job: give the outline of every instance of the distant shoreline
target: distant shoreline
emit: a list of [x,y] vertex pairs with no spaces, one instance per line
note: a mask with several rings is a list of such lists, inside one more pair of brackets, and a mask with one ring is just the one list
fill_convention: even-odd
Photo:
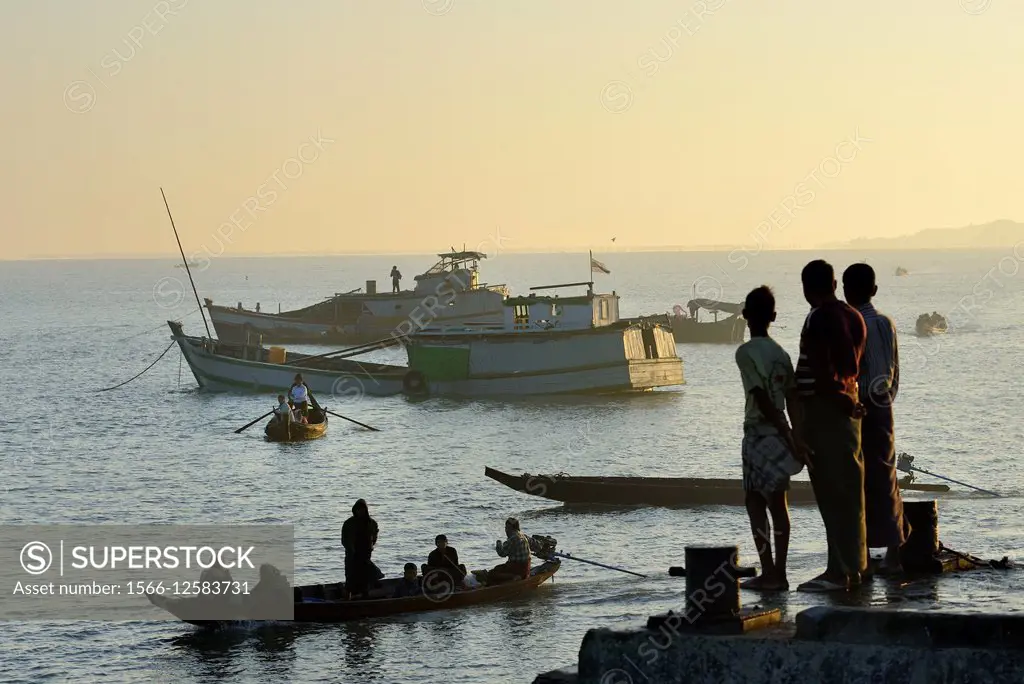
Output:
[[[1000,245],[949,247],[924,247],[910,246],[888,247],[862,247],[846,245],[838,246],[795,248],[771,248],[749,244],[745,245],[702,247],[659,247],[643,246],[607,249],[582,248],[501,250],[501,254],[543,255],[556,254],[586,255],[590,250],[597,254],[710,253],[729,253],[741,249],[747,254],[770,252],[777,253],[800,252],[844,252],[881,253],[904,252],[980,252],[1013,249],[1022,243]],[[273,253],[226,255],[210,258],[210,262],[225,259],[234,260],[251,259],[296,258],[371,257],[422,257],[437,258],[437,252],[368,252],[318,253]],[[98,261],[164,261],[179,264],[181,260],[172,256],[147,254],[138,254],[121,255],[106,255],[9,258],[0,258],[0,263],[63,261],[73,262]]]

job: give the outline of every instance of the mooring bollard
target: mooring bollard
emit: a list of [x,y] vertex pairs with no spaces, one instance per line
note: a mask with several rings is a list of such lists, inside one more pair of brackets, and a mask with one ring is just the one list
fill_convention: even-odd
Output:
[[747,610],[741,608],[739,593],[739,578],[756,576],[756,569],[739,566],[738,546],[715,547],[711,546],[686,546],[685,551],[685,568],[674,567],[669,569],[672,576],[685,576],[686,584],[684,604],[680,612],[670,611],[666,614],[651,616],[647,625],[649,629],[670,629],[674,631],[691,631],[736,633],[777,623],[780,619],[780,611],[776,609],[766,611],[761,609]]
[[738,546],[722,547],[699,546],[685,548],[686,591],[687,613],[695,620],[709,621],[737,615],[740,611],[739,580],[741,570],[738,565]]
[[905,501],[903,505],[904,516],[912,531],[900,551],[901,563],[905,570],[912,572],[942,572],[942,562],[936,558],[940,550],[938,526],[937,500],[926,501]]

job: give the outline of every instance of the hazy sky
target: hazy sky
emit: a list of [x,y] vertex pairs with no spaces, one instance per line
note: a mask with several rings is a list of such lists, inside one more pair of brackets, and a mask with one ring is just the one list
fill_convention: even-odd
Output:
[[231,255],[275,252],[432,251],[456,244],[476,245],[500,228],[509,248],[587,246],[685,245],[753,243],[758,223],[775,220],[768,244],[780,247],[1024,217],[1022,103],[1024,3],[1017,0],[920,0],[849,2],[837,0],[682,0],[370,0],[215,0],[5,0],[0,6],[3,89],[0,112],[6,147],[0,187],[4,229],[0,258],[176,252],[158,187],[166,191],[187,252],[206,249]]

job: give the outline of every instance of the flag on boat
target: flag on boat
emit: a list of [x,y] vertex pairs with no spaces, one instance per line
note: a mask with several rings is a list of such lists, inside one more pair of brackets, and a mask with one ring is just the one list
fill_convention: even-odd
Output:
[[610,270],[601,262],[592,257],[592,252],[590,259],[591,263],[591,273],[595,272],[599,273],[610,274]]

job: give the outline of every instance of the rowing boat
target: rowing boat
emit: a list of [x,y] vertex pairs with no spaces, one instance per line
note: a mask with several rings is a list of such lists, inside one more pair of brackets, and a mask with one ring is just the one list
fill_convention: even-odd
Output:
[[[485,466],[486,476],[514,490],[570,505],[685,507],[703,505],[720,505],[741,506],[746,504],[742,480],[686,478],[626,477],[574,477],[563,474],[513,475]],[[789,503],[793,505],[808,505],[816,503],[810,482],[793,480],[788,495]],[[914,482],[911,478],[900,479],[901,490],[936,492],[949,492],[949,486]]]
[[[342,599],[344,582],[310,585],[295,587],[294,622],[313,623],[333,623],[460,608],[497,602],[520,596],[536,588],[553,576],[560,566],[560,560],[552,559],[543,562],[531,570],[531,576],[525,579],[489,586],[401,598],[391,598],[400,579],[383,580],[379,587],[372,590],[368,599],[350,600]],[[244,622],[244,615],[238,620],[220,620],[198,619],[196,615],[210,615],[210,602],[205,598],[173,598],[148,592],[150,602],[184,621],[198,626],[215,628],[229,625],[234,622]]]
[[277,442],[293,442],[313,440],[324,436],[328,423],[327,414],[317,409],[311,409],[307,417],[308,423],[293,422],[287,426],[280,422],[276,416],[269,421],[265,428],[265,434],[268,441]]

